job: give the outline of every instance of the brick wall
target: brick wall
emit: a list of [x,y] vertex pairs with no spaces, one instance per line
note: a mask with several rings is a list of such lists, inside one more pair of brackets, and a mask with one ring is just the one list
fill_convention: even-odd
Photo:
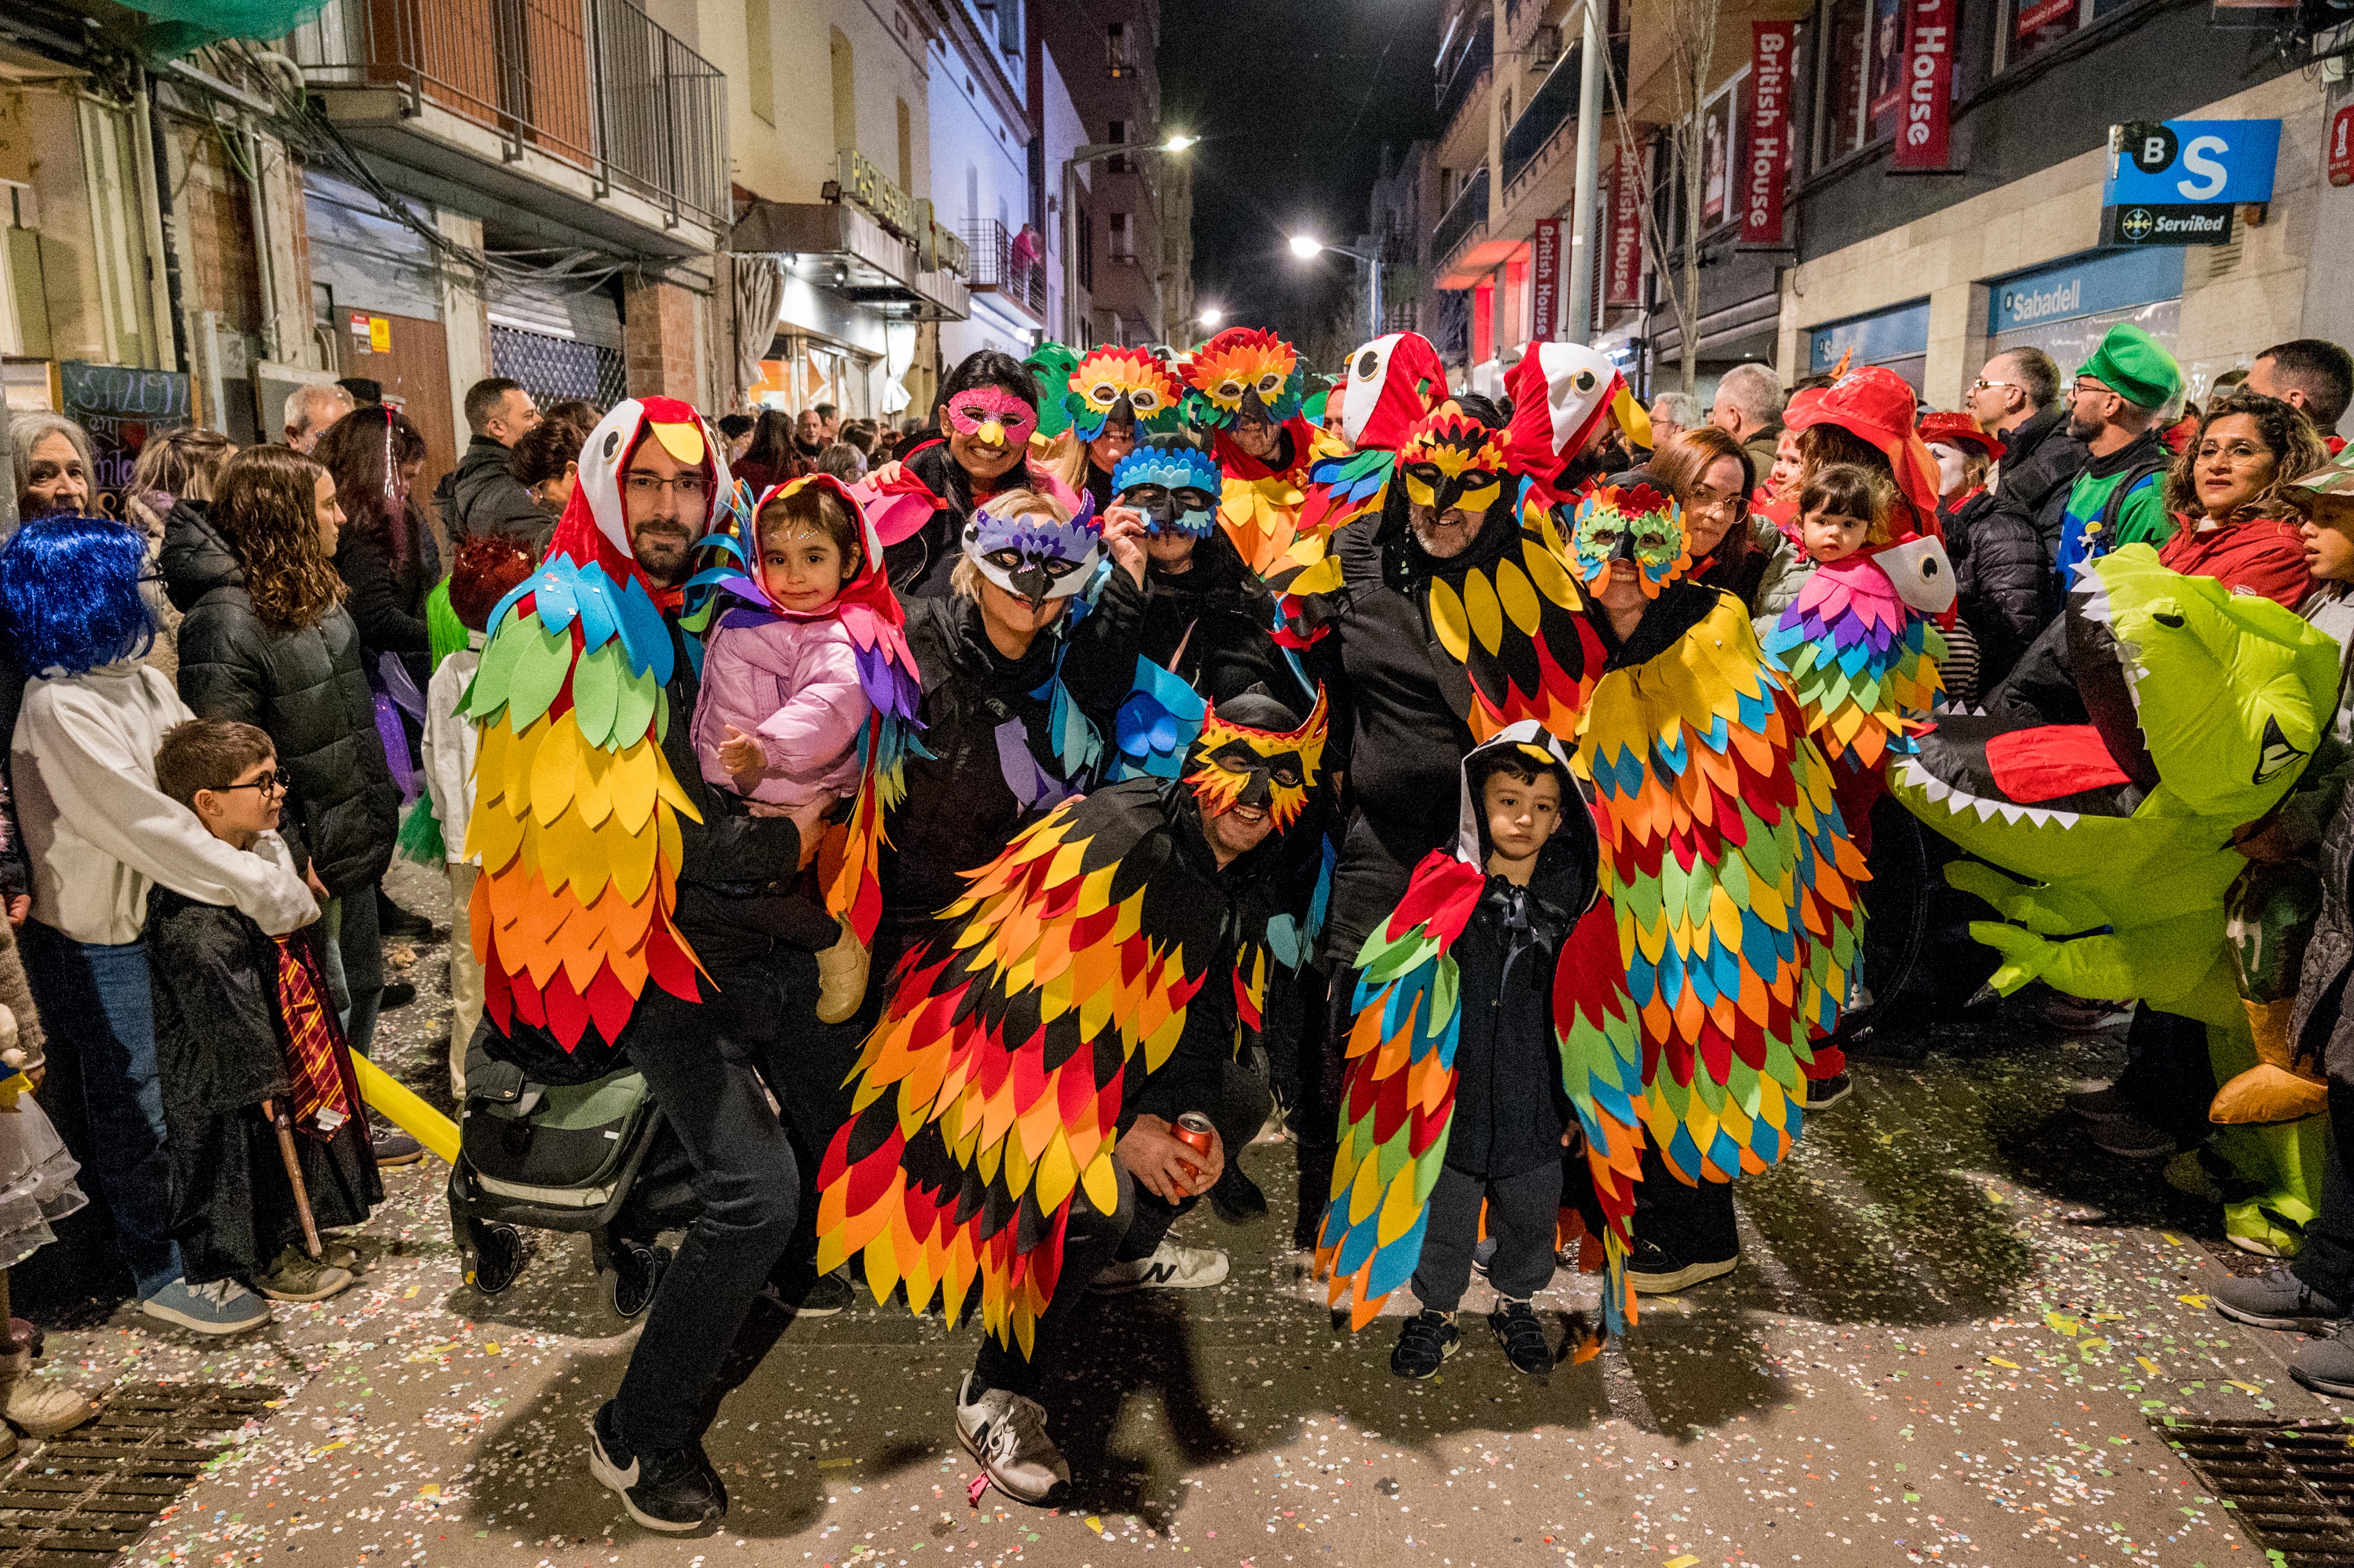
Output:
[[626,289],[623,302],[625,371],[628,389],[631,397],[665,396],[697,404],[702,399],[701,358],[697,337],[696,296],[678,284],[646,281]]
[[185,226],[194,275],[182,278],[186,308],[192,321],[207,310],[220,312],[223,324],[239,332],[257,332],[262,320],[249,197],[243,179],[224,164],[217,137],[202,128],[183,123],[170,127],[186,159],[186,179],[175,196],[175,217]]

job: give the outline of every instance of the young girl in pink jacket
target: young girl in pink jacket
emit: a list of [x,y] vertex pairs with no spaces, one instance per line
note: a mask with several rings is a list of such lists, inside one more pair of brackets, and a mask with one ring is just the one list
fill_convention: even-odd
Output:
[[901,631],[904,617],[882,568],[880,547],[852,493],[831,475],[814,474],[772,488],[755,502],[750,571],[723,579],[694,720],[693,740],[706,781],[747,799],[763,815],[857,797],[846,842],[820,855],[830,913],[842,918],[841,938],[820,954],[820,1018],[837,1022],[854,1013],[864,991],[871,919],[862,918],[861,872],[870,862],[876,804],[865,786],[878,749],[878,717],[913,718],[916,691],[914,664]]

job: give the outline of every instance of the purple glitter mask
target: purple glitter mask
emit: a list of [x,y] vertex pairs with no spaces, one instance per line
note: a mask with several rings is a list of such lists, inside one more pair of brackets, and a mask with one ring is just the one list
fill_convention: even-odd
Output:
[[1069,523],[1057,523],[1051,514],[1041,511],[1008,516],[995,515],[984,506],[976,509],[964,532],[961,547],[988,580],[1034,607],[1076,595],[1090,582],[1101,551],[1101,536],[1091,495]]

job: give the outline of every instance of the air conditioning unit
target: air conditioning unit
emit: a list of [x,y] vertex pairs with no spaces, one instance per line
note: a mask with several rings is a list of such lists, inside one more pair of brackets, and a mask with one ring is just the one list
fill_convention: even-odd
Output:
[[1531,47],[1531,68],[1534,69],[1549,69],[1559,62],[1563,49],[1562,28],[1556,25],[1548,25],[1539,28],[1533,37]]

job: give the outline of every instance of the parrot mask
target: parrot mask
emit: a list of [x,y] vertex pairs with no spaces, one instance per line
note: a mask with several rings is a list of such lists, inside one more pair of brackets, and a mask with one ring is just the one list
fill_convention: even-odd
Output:
[[1191,445],[1172,442],[1140,446],[1119,462],[1112,475],[1116,501],[1144,514],[1151,534],[1182,534],[1197,539],[1208,536],[1214,526],[1223,481],[1214,460]]
[[1143,350],[1117,347],[1095,349],[1077,364],[1067,383],[1081,403],[1073,428],[1081,441],[1090,441],[1100,437],[1108,424],[1115,420],[1138,423],[1148,421],[1172,408],[1182,396],[1179,386],[1158,359]]
[[1091,496],[1084,499],[1077,514],[1068,523],[1057,522],[1050,512],[1039,511],[1007,516],[993,514],[984,505],[976,509],[963,534],[962,548],[987,580],[1034,607],[1072,597],[1087,586],[1100,555],[1101,538]]
[[628,466],[643,444],[652,440],[684,470],[701,469],[704,483],[700,497],[673,490],[673,511],[690,531],[690,544],[710,533],[726,507],[731,481],[721,443],[690,405],[666,397],[648,397],[618,403],[592,429],[579,455],[579,479],[552,545],[571,545],[578,560],[593,559],[597,552],[581,535],[590,530],[635,569],[629,522]]
[[1571,532],[1571,568],[1590,590],[1599,592],[1608,581],[1613,560],[1630,559],[1638,568],[1638,578],[1645,599],[1656,599],[1663,588],[1681,576],[1691,564],[1679,506],[1647,484],[1628,490],[1606,485],[1584,496],[1574,512]]
[[1551,482],[1564,467],[1596,445],[1606,424],[1615,424],[1636,446],[1649,447],[1653,440],[1649,419],[1617,367],[1605,355],[1580,344],[1536,343],[1506,376],[1514,408],[1511,425],[1515,455],[1532,477]]
[[1186,367],[1186,377],[1204,403],[1204,420],[1220,429],[1230,429],[1244,421],[1284,423],[1298,416],[1305,400],[1305,374],[1293,345],[1260,329],[1233,328],[1220,334],[1198,349]]
[[982,385],[959,392],[948,399],[944,407],[946,424],[956,433],[978,439],[984,443],[1002,447],[1021,447],[1039,422],[1036,409],[1015,394],[1002,387]]
[[1440,516],[1456,508],[1474,516],[1483,515],[1500,498],[1506,476],[1508,440],[1505,434],[1474,420],[1450,401],[1423,419],[1398,451],[1397,467],[1405,481],[1407,498],[1415,506],[1431,508]]
[[1416,424],[1447,397],[1446,372],[1434,346],[1420,334],[1404,332],[1379,338],[1361,347],[1352,358],[1342,390],[1342,435],[1353,447],[1396,450]]
[[1264,809],[1279,832],[1298,820],[1317,780],[1327,733],[1328,707],[1321,687],[1307,722],[1293,729],[1254,728],[1239,721],[1245,718],[1291,715],[1271,700],[1248,693],[1228,701],[1228,717],[1212,705],[1192,751],[1187,780],[1205,813],[1214,815],[1237,807]]

